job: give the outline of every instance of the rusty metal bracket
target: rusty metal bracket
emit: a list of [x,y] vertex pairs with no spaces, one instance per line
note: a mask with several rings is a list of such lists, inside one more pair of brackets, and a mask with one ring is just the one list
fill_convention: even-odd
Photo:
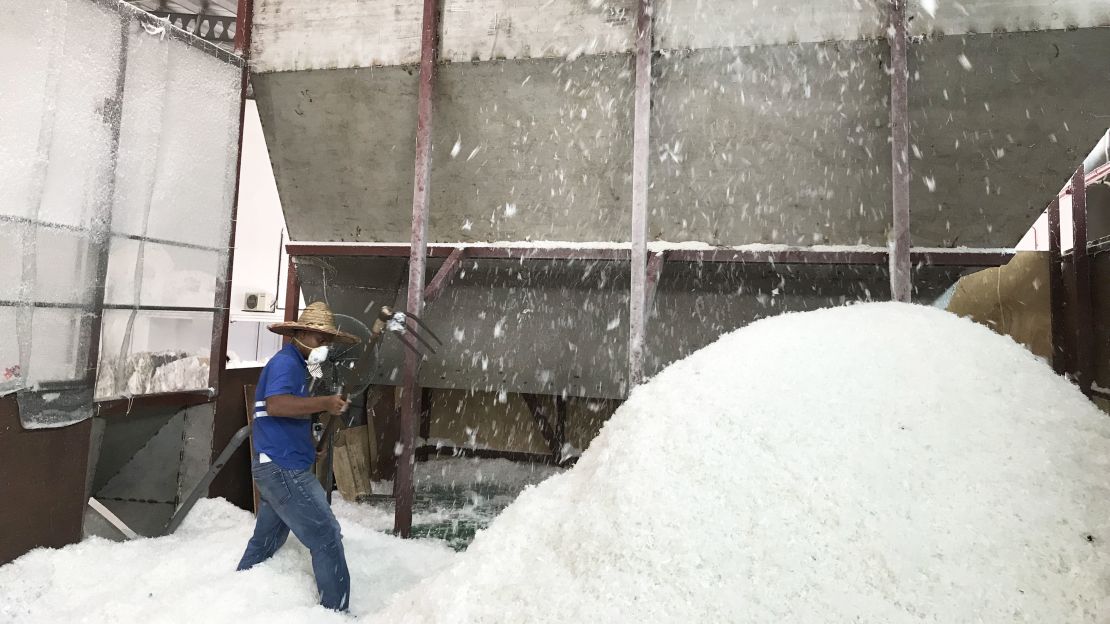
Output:
[[465,247],[454,248],[451,253],[443,263],[425,290],[424,299],[426,305],[436,300],[443,292],[450,281],[459,271],[462,261],[465,257],[467,251]]

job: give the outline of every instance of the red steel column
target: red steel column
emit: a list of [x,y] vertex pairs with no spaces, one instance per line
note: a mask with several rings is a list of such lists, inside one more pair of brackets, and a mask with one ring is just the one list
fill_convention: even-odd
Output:
[[1086,196],[1086,184],[1083,165],[1072,175],[1071,188],[1073,222],[1073,245],[1072,254],[1075,301],[1075,310],[1072,316],[1075,327],[1075,366],[1076,380],[1082,392],[1089,397],[1094,379],[1094,329],[1093,306],[1091,283],[1091,262],[1088,254]]
[[1050,321],[1052,345],[1052,366],[1057,375],[1063,375],[1067,369],[1068,343],[1065,333],[1064,315],[1066,307],[1061,253],[1060,203],[1058,197],[1053,199],[1048,209],[1049,270]]
[[224,286],[225,290],[223,305],[224,319],[215,351],[212,356],[216,360],[210,374],[210,385],[218,394],[220,381],[226,368],[226,357],[231,310],[232,284],[237,216],[241,175],[245,111],[250,74],[249,67],[254,0],[238,0],[236,16],[236,29],[234,51],[242,57],[241,88],[239,118],[239,128],[234,196],[229,237],[229,246]]
[[[422,26],[413,207],[408,287],[406,310],[418,316],[423,312],[427,248],[428,207],[431,158],[432,104],[439,23],[438,0],[424,0]],[[415,430],[421,411],[421,394],[418,383],[419,356],[407,349],[403,369],[403,392],[401,400],[400,438],[401,452],[397,459],[396,483],[395,532],[403,537],[410,537],[412,519]]]
[[652,10],[652,0],[639,0],[636,21],[634,138],[633,151],[632,204],[630,319],[629,348],[629,391],[642,381],[647,314],[647,208],[651,98]]
[[288,257],[286,294],[285,299],[284,320],[287,322],[295,322],[299,315],[300,291],[300,282],[298,272],[294,260],[294,256],[290,255]]
[[910,172],[909,165],[908,76],[906,17],[906,0],[891,0],[891,116],[892,150],[893,226],[890,244],[890,276],[892,300],[909,303],[911,297],[912,283],[910,254],[911,248],[910,230],[909,191]]

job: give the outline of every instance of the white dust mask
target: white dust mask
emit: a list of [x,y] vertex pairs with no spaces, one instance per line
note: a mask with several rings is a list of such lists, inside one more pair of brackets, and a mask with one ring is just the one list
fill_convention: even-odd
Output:
[[312,349],[307,358],[307,364],[314,365],[320,364],[327,360],[329,349],[329,345],[324,345]]

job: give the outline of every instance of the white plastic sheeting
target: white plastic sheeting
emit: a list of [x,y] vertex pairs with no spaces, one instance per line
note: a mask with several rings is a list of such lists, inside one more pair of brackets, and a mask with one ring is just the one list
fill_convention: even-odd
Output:
[[[0,174],[5,181],[0,190],[0,323],[14,329],[0,344],[0,395],[20,390],[21,412],[26,427],[61,426],[89,416],[93,411],[94,341],[101,341],[101,368],[111,371],[99,384],[98,399],[152,390],[205,389],[213,334],[219,330],[234,192],[241,71],[235,59],[195,42],[124,3],[107,0],[44,0],[32,3],[5,3],[0,11]],[[136,358],[147,362],[165,360],[167,355],[193,358],[170,371],[133,381]],[[23,401],[25,394],[48,391],[65,395],[61,401]],[[121,363],[132,362],[123,383],[118,383]],[[103,312],[103,333],[96,333]]]
[[9,242],[0,251],[5,269],[0,275],[4,320],[13,321],[0,354],[0,393],[53,384],[79,385],[89,378],[90,324],[95,306],[95,267],[110,205],[111,147],[112,124],[110,107],[117,94],[118,63],[121,46],[119,14],[87,1],[46,0],[40,3],[9,3],[0,15],[0,158],[0,173],[5,181],[0,196],[0,219]]

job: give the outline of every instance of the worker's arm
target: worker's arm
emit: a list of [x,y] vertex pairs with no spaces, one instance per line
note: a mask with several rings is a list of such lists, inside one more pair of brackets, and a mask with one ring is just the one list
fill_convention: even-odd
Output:
[[325,412],[335,415],[340,415],[348,408],[349,402],[339,395],[335,395],[312,397],[301,397],[289,394],[282,394],[269,397],[265,400],[267,414],[271,416],[293,418],[309,418],[316,413]]

